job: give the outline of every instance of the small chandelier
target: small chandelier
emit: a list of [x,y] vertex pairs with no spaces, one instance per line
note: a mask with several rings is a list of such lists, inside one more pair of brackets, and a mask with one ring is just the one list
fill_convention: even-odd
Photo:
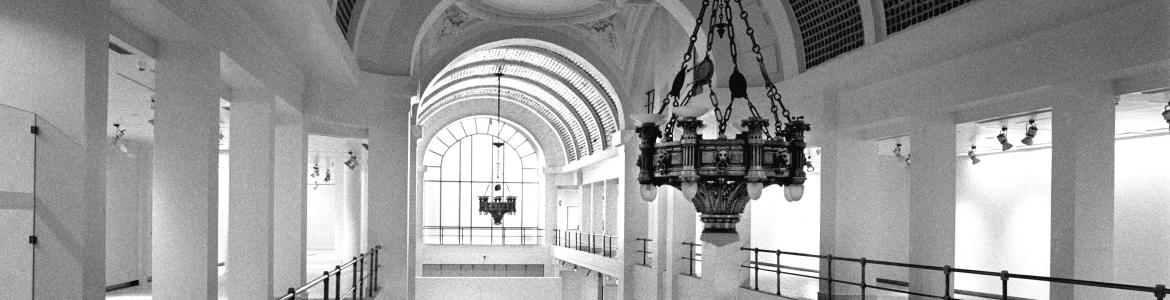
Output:
[[[710,0],[704,0],[679,71],[674,79],[669,93],[654,112],[653,98],[648,100],[646,113],[630,116],[639,124],[636,131],[641,139],[639,161],[642,198],[649,202],[655,199],[657,186],[668,185],[682,190],[684,197],[693,203],[704,225],[701,240],[720,246],[739,240],[735,227],[749,199],[760,199],[764,186],[783,185],[785,197],[790,201],[799,201],[803,195],[805,176],[804,134],[811,128],[801,117],[793,117],[781,99],[781,95],[767,74],[763,56],[740,0]],[[774,132],[768,129],[770,123],[759,112],[748,96],[746,78],[738,69],[734,19],[741,18],[766,89]],[[732,96],[722,108],[713,87],[714,65],[710,57],[710,48],[717,33],[719,39],[728,37],[732,71],[727,83]],[[707,85],[718,127],[718,138],[706,138],[697,131],[705,126],[699,118],[710,109],[689,104],[691,99],[702,94]],[[751,115],[740,123],[744,130],[733,138],[726,137],[725,132],[736,99],[743,99]],[[691,59],[698,55],[695,44],[708,12],[711,24],[707,28],[707,53],[701,62]],[[690,87],[684,89],[688,70],[693,70]],[[663,113],[669,103],[672,108],[669,120]],[[675,126],[683,131],[677,140],[674,135]]]
[[[503,174],[503,170],[500,165],[503,160],[503,140],[493,140],[492,147],[493,178],[489,182],[489,189],[482,195],[478,196],[480,213],[490,215],[494,225],[501,225],[504,214],[514,214],[516,210],[517,196],[508,195]],[[497,78],[497,115],[494,121],[498,126],[502,126],[500,119],[500,94],[503,71],[502,65],[495,74]]]

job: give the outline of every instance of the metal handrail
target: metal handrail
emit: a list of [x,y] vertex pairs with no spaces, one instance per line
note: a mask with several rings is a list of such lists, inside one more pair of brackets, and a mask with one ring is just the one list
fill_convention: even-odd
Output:
[[[823,255],[744,247],[739,250],[752,251],[752,260],[747,264],[740,267],[751,269],[754,274],[754,290],[759,290],[759,270],[777,273],[776,286],[778,295],[780,295],[780,274],[799,276],[828,282],[829,298],[833,297],[833,284],[838,283],[861,287],[861,298],[866,298],[866,289],[871,288],[886,291],[936,299],[953,300],[951,280],[956,273],[998,277],[1002,281],[1001,299],[1009,299],[1008,288],[1009,279],[1030,280],[1073,285],[1097,287],[1117,290],[1150,293],[1158,300],[1165,300],[1166,296],[1170,291],[1165,285],[1146,286],[1075,279],[1010,273],[1006,270],[997,272],[959,268],[954,268],[949,265],[941,266],[935,266],[876,260],[871,260],[863,258],[836,257],[830,254]],[[866,271],[869,264],[944,272],[944,291],[942,295],[936,295],[869,285],[866,281],[867,275]],[[780,271],[786,269],[807,272],[816,272],[815,270],[791,267],[780,264],[780,255],[788,255],[813,258],[827,261],[826,277],[806,275]],[[860,281],[856,282],[834,278],[832,270],[834,260],[859,263],[861,272]],[[763,263],[759,260],[759,253],[767,253],[776,254],[776,264]],[[771,266],[775,269],[760,268],[760,266]]]
[[689,246],[689,255],[681,258],[683,260],[687,260],[689,265],[689,269],[688,273],[679,273],[681,274],[698,277],[695,271],[696,264],[700,263],[703,260],[701,259],[702,253],[700,252],[696,252],[696,249],[701,249],[703,244],[699,244],[692,242],[685,241],[680,244],[685,246]]
[[614,242],[621,239],[619,236],[582,232],[575,230],[566,230],[554,229],[554,245],[594,254],[598,254],[610,258],[615,257],[619,247]]
[[[380,260],[379,255],[381,246],[379,245],[340,265],[336,265],[332,270],[323,271],[322,275],[314,278],[299,287],[290,287],[285,295],[275,299],[280,300],[294,300],[299,295],[305,294],[320,284],[323,288],[323,295],[322,299],[327,300],[332,299],[336,300],[351,296],[356,296],[352,299],[362,299],[368,296],[372,297],[380,289],[377,278],[380,267]],[[347,269],[352,270],[351,285],[343,294],[341,280],[342,272]],[[332,287],[333,297],[329,296]],[[330,283],[334,284],[331,288]]]
[[[474,243],[476,238],[488,238],[488,244],[495,245],[508,245],[507,240],[509,237],[514,238],[519,238],[520,242],[515,245],[539,245],[543,236],[543,228],[537,227],[482,226],[423,226],[423,238],[433,238],[438,237],[438,242],[430,242],[423,240],[427,244],[460,244],[482,245],[486,243]],[[447,242],[447,237],[455,237],[458,241],[454,243]],[[475,234],[476,231],[480,232],[487,231],[488,235]],[[444,234],[449,231],[457,231],[454,235],[448,234]],[[514,232],[519,231],[519,234],[508,235],[509,231]],[[434,231],[438,231],[438,233],[429,233]],[[496,238],[500,240],[496,244]]]
[[648,242],[654,241],[652,239],[646,238],[637,238],[634,240],[643,242],[642,243],[642,249],[635,252],[643,254],[642,255],[642,261],[641,265],[645,266],[649,266],[647,263],[647,256],[653,252],[648,251]]

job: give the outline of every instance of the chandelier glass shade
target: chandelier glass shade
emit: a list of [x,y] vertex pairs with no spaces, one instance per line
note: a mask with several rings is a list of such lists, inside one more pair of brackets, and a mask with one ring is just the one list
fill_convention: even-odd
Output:
[[[636,132],[640,139],[639,168],[640,195],[647,201],[655,200],[658,186],[667,185],[681,190],[685,198],[693,203],[704,225],[701,240],[719,247],[739,240],[736,227],[749,199],[759,199],[765,186],[783,185],[785,197],[790,201],[799,201],[803,196],[805,177],[804,133],[811,128],[801,117],[793,117],[782,101],[780,93],[767,74],[763,56],[740,0],[704,0],[679,71],[674,79],[669,92],[655,109],[654,98],[648,98],[647,112],[631,116],[637,124]],[[771,120],[765,118],[750,100],[746,77],[739,71],[735,22],[742,22],[764,82],[767,101],[770,105]],[[732,70],[726,85],[730,91],[730,98],[725,105],[720,103],[713,84],[715,69],[710,50],[714,40],[727,37]],[[740,98],[751,114],[740,123],[742,130],[731,139],[725,135],[733,107]],[[718,137],[706,138],[699,131],[706,126],[699,118],[714,109]],[[707,53],[699,53],[695,45],[699,31],[703,29],[704,21],[709,21],[707,28]],[[689,102],[704,92],[705,86],[712,106],[694,105]],[[672,108],[669,115],[663,113],[668,105]],[[702,62],[692,59],[703,54]],[[682,130],[676,140],[675,129]]]
[[[494,140],[492,144],[491,153],[493,169],[491,181],[489,183],[487,191],[482,195],[478,196],[479,204],[479,213],[491,216],[494,225],[501,225],[503,220],[503,216],[507,214],[514,214],[516,211],[516,205],[517,197],[512,195],[507,195],[508,190],[505,184],[503,169],[501,166],[504,152],[502,148],[505,144],[502,140]],[[500,91],[503,74],[502,65],[494,75],[497,77],[497,115],[494,122],[497,126],[501,126],[500,115]]]

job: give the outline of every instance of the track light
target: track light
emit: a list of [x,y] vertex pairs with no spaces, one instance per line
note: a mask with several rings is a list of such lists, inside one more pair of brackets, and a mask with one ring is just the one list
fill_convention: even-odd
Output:
[[979,159],[975,153],[976,146],[972,145],[971,148],[967,154],[970,159],[972,163],[972,165],[978,164],[981,160]]
[[908,165],[910,164],[910,155],[908,154],[903,154],[902,148],[902,144],[901,143],[897,143],[895,149],[893,150],[893,154],[898,158],[903,161]]
[[998,140],[1002,147],[1003,152],[1004,151],[1008,151],[1014,146],[1009,142],[1008,142],[1006,134],[1007,132],[1007,127],[1005,126],[1001,128],[1001,131],[997,137]]
[[1035,123],[1035,120],[1030,120],[1025,133],[1026,137],[1021,140],[1022,144],[1030,146],[1034,144],[1034,139],[1038,132],[1038,128]]
[[344,163],[347,167],[351,169],[355,169],[358,164],[358,160],[356,156],[354,155],[352,151],[348,152],[349,156],[349,157]]
[[118,147],[119,150],[124,153],[129,153],[128,149],[124,143],[119,141],[125,136],[126,129],[120,129],[120,123],[113,123],[114,128],[115,126],[115,131],[114,135],[112,139],[112,144]]
[[1162,116],[1167,123],[1170,124],[1170,102],[1168,102],[1168,104],[1164,107],[1164,111],[1162,112]]

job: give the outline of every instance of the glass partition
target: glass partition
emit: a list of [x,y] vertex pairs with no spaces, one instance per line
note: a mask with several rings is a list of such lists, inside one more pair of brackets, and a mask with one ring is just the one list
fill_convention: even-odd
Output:
[[0,251],[6,256],[0,262],[0,292],[6,299],[32,299],[33,267],[33,246],[28,238],[33,235],[34,209],[34,183],[35,139],[32,129],[35,124],[35,115],[26,111],[0,105],[0,142],[0,167],[0,195]]

